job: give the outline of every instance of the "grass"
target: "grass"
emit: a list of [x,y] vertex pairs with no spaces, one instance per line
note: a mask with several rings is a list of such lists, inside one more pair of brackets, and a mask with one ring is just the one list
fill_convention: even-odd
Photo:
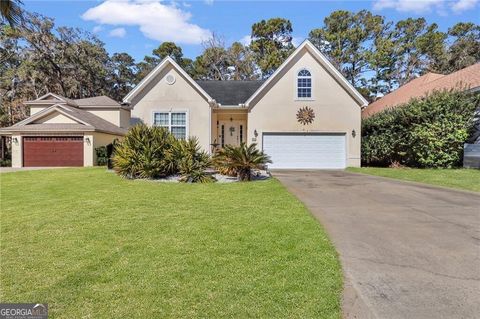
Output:
[[380,176],[403,180],[419,182],[434,185],[446,187],[473,191],[480,192],[480,170],[476,169],[423,169],[401,168],[382,168],[367,167],[363,168],[348,168],[349,171],[354,172]]
[[0,301],[5,302],[45,302],[49,304],[50,318],[110,318],[115,317],[138,318],[263,318],[340,318],[340,298],[342,287],[341,268],[334,248],[321,227],[300,202],[285,190],[277,180],[270,180],[251,183],[219,184],[169,184],[150,181],[131,181],[122,179],[102,168],[44,170],[1,174]]

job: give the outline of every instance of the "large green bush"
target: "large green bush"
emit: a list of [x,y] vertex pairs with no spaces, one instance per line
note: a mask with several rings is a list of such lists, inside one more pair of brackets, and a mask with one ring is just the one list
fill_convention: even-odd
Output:
[[95,148],[95,149],[97,165],[99,166],[103,166],[107,165],[108,161],[107,148],[106,146],[102,146]]
[[175,173],[174,164],[172,167],[168,154],[171,153],[177,141],[170,133],[167,129],[158,127],[149,127],[144,124],[140,124],[131,128],[121,142],[116,146],[113,158],[114,170],[122,176],[129,178],[156,178],[163,177]]
[[413,167],[452,167],[461,165],[463,150],[463,145],[473,130],[473,122],[475,110],[479,107],[480,95],[455,91],[440,91],[432,94],[422,99],[414,99],[405,105],[384,111],[363,120],[362,125],[362,161],[365,165],[388,166],[395,163]]
[[181,175],[180,181],[187,182],[209,182],[213,180],[213,177],[205,172],[210,164],[210,159],[207,153],[201,150],[198,144],[198,140],[193,137],[186,140],[178,140],[164,128],[156,127],[149,127],[143,124],[140,124],[130,129],[122,142],[118,143],[115,147],[113,162],[115,171],[120,175],[129,178],[158,178],[170,175],[177,174]]

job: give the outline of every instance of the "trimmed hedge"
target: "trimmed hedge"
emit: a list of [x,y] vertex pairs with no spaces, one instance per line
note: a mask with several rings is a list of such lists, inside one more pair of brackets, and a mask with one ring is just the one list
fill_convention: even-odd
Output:
[[480,98],[479,94],[466,93],[458,91],[438,91],[422,99],[413,99],[405,105],[378,113],[362,121],[362,164],[372,166],[387,166],[398,164],[412,167],[429,168],[448,168],[462,165],[463,145],[473,132],[475,111],[479,106]]
[[105,146],[101,146],[96,148],[95,148],[97,163],[98,166],[103,166],[107,165],[108,161],[107,147]]

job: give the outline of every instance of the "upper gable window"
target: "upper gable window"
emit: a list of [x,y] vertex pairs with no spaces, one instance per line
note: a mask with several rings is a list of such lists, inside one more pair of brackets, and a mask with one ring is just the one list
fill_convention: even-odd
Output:
[[312,98],[312,77],[310,71],[306,70],[307,69],[303,69],[298,72],[297,77],[297,98],[302,99],[308,99]]

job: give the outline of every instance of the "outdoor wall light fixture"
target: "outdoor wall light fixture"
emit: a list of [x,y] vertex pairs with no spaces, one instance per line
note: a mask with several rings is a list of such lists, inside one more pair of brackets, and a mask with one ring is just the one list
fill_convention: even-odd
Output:
[[15,144],[18,144],[18,139],[19,138],[15,137],[14,136],[13,141]]
[[85,140],[88,146],[89,144],[90,146],[90,138],[88,137],[86,137]]
[[257,137],[258,137],[258,133],[256,129],[254,131],[254,136]]
[[355,129],[353,129],[351,135],[352,133],[352,137],[355,138],[356,137],[356,133]]

